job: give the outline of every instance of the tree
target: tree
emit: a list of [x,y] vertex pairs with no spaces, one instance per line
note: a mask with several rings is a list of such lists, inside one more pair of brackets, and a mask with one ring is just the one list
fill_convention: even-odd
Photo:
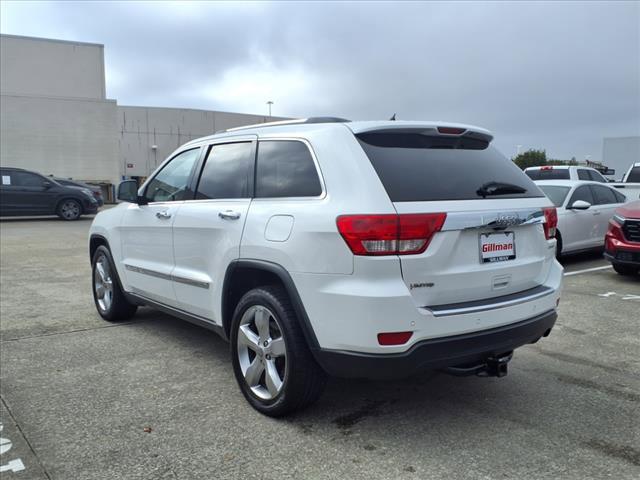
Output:
[[514,163],[523,170],[526,168],[536,166],[543,166],[547,164],[546,151],[542,150],[529,149],[528,151],[519,154],[513,159]]

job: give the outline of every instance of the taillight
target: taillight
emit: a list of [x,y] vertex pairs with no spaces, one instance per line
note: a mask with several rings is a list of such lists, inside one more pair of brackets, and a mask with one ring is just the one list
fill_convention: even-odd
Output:
[[374,256],[379,255],[398,255],[417,254],[425,251],[435,233],[441,230],[446,218],[446,213],[430,213],[426,214],[392,214],[370,215],[347,215],[339,216],[336,221],[338,230],[351,250],[356,255]]
[[544,171],[553,170],[553,166],[544,166],[540,168]]
[[546,239],[550,239],[555,238],[556,234],[557,223],[558,223],[557,211],[555,207],[549,207],[543,208],[544,218],[545,216],[544,230]]

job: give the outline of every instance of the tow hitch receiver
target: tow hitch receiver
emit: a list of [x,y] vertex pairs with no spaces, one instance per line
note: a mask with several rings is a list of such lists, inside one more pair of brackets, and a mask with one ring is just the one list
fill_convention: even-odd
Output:
[[497,377],[503,377],[507,375],[508,371],[508,362],[513,358],[513,352],[509,352],[500,356],[494,357],[489,357],[486,364],[487,368],[484,372],[478,372],[478,376]]
[[508,371],[508,363],[513,357],[513,351],[494,356],[487,357],[484,362],[476,365],[464,366],[448,367],[444,369],[444,372],[456,376],[464,376],[475,375],[483,377],[503,377],[507,375]]

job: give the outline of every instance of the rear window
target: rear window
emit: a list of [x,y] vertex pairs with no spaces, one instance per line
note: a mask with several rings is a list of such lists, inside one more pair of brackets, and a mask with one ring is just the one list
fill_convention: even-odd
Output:
[[633,167],[626,180],[626,182],[640,182],[640,167]]
[[358,140],[370,160],[390,198],[394,202],[483,199],[482,187],[495,189],[495,193],[485,197],[489,199],[543,197],[542,193],[532,181],[513,163],[484,141],[471,138],[453,138],[428,136],[416,133],[366,133],[357,135]]
[[525,171],[526,175],[533,180],[566,180],[570,179],[570,174],[569,169],[535,169]]

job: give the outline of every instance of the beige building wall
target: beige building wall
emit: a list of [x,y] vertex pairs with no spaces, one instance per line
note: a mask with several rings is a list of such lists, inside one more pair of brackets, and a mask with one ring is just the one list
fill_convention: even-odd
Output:
[[52,175],[99,183],[118,184],[121,174],[118,162],[118,147],[116,127],[117,106],[115,101],[84,100],[46,97],[3,95],[1,99],[0,118],[1,129],[0,156],[2,166],[18,167],[36,171],[46,175]]
[[0,164],[95,183],[116,183],[122,178],[118,161],[117,112],[117,101],[105,99],[104,58],[102,45],[6,35],[0,35]]
[[105,99],[104,45],[8,35],[0,35],[0,94],[10,94],[97,99]]
[[172,152],[187,141],[227,128],[282,119],[275,117],[188,109],[121,106],[105,97],[104,45],[5,35],[0,36],[0,164],[83,181],[105,185],[103,189],[108,198],[123,176],[146,177]]
[[119,154],[124,175],[146,177],[176,149],[183,144],[196,138],[210,135],[220,130],[240,126],[279,120],[283,118],[244,114],[189,109],[124,106],[118,106],[118,120]]

